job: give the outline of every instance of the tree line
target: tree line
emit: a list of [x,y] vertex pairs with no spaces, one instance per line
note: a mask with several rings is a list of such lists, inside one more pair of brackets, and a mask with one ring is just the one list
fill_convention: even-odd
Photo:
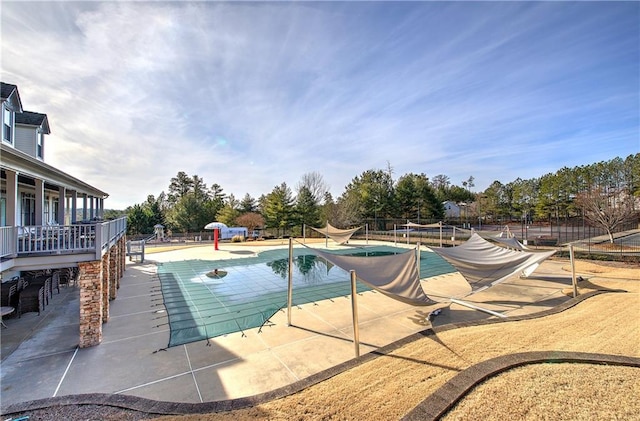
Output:
[[537,221],[557,220],[580,216],[607,229],[614,229],[620,224],[613,221],[626,221],[637,216],[640,193],[640,153],[626,157],[572,168],[566,167],[538,178],[524,180],[519,178],[506,184],[496,180],[482,192],[472,192],[475,177],[471,176],[459,185],[452,184],[448,176],[440,174],[430,179],[423,173],[407,173],[394,180],[394,171],[389,163],[386,169],[370,169],[353,178],[338,198],[333,198],[321,174],[316,172],[304,174],[293,189],[284,182],[256,199],[247,193],[240,201],[232,194],[225,194],[221,186],[214,183],[209,188],[201,177],[181,172],[171,179],[166,192],[148,196],[146,201],[126,208],[129,234],[152,234],[154,225],[159,224],[174,232],[200,232],[207,223],[217,221],[233,226],[271,229],[277,236],[287,234],[300,235],[303,225],[319,227],[328,221],[333,225],[344,228],[360,225],[365,221],[370,223],[371,229],[387,229],[384,221],[392,218],[427,223],[445,220],[444,201],[452,201],[461,205],[463,213],[455,223],[482,221],[499,223],[516,220]]
[[630,221],[638,219],[640,195],[640,154],[633,154],[624,159],[617,157],[611,160],[572,168],[564,167],[554,173],[549,173],[537,178],[524,180],[519,178],[507,184],[495,181],[483,192],[478,194],[475,205],[477,215],[496,221],[508,221],[522,219],[529,221],[536,220],[560,223],[560,221],[578,217],[584,218],[590,223],[606,230],[612,242],[612,234],[617,228]]

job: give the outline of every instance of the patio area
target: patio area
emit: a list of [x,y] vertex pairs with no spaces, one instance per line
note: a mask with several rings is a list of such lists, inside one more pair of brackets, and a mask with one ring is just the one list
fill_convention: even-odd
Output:
[[[187,259],[210,258],[214,252],[216,259],[243,258],[262,249],[243,246],[226,245],[215,253],[209,246],[149,254],[145,263],[128,262],[117,299],[110,303],[110,319],[103,327],[103,341],[97,347],[78,349],[79,292],[75,287],[63,288],[43,314],[28,313],[19,318],[6,319],[7,328],[2,328],[2,411],[13,404],[40,399],[90,393],[122,394],[160,401],[198,403],[247,397],[285,387],[355,358],[350,298],[343,297],[295,306],[292,310],[292,326],[287,326],[286,311],[278,311],[265,326],[229,334],[211,339],[168,348],[169,332],[166,313],[158,294],[161,287],[155,263]],[[368,353],[430,327],[429,312],[444,306],[413,307],[391,299],[373,291],[365,291],[358,296],[360,355]],[[517,277],[474,296],[472,300],[492,310],[517,315],[549,309],[569,298],[561,292],[570,285],[570,274],[561,270],[563,262],[545,261],[530,279],[521,279]],[[487,314],[453,304],[444,309],[432,322],[437,325],[487,318]],[[459,281],[459,273],[438,275],[441,281]]]

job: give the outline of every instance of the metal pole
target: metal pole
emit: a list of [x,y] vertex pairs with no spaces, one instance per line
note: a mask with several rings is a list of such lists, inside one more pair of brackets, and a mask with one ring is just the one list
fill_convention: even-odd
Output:
[[369,232],[369,227],[368,223],[366,223],[365,228],[365,233],[366,243],[368,246]]
[[417,265],[418,279],[420,279],[420,262],[421,256],[420,243],[418,240],[417,245]]
[[356,278],[356,274],[355,270],[350,270],[351,285],[352,307],[353,322],[354,340],[355,354],[356,358],[360,356],[359,347],[359,337],[358,320],[357,301]]
[[577,287],[575,268],[574,252],[573,245],[574,244],[570,244],[569,247],[571,265],[572,277],[573,294],[573,298],[576,298],[578,294]]
[[407,244],[408,246],[409,242],[409,227],[408,225],[409,221],[407,220],[406,232]]
[[503,314],[494,311],[481,307],[477,306],[461,300],[453,298],[450,298],[451,302],[476,310],[484,312],[488,314],[502,318],[506,318],[507,316]]
[[396,224],[394,224],[394,244],[397,244],[397,239]]
[[325,248],[328,248],[328,232],[329,228],[328,219],[326,223],[325,241]]
[[439,222],[440,230],[440,247],[443,247],[442,226],[442,221]]
[[291,326],[291,318],[292,298],[293,276],[293,239],[289,237],[289,254],[288,277],[288,301],[287,308],[288,326]]

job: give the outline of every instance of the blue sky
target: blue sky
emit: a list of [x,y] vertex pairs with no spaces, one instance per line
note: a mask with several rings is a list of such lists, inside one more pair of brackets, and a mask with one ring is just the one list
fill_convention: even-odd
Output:
[[25,109],[48,114],[52,132],[46,143],[47,162],[111,194],[105,207],[121,209],[164,191],[178,171],[203,177],[208,186],[215,183],[240,200],[247,192],[256,198],[285,181],[293,189],[305,173],[320,172],[335,198],[354,177],[369,169],[393,168],[396,179],[405,173],[446,174],[455,185],[474,176],[474,191],[482,191],[496,179],[504,183],[520,178],[533,178],[567,167],[589,164],[640,152],[640,3],[636,2],[215,2],[3,2],[1,6],[2,81],[18,85]]

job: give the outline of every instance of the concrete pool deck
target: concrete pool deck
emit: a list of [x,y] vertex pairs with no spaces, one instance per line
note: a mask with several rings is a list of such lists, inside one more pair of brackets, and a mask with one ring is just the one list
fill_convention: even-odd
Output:
[[[216,401],[251,396],[283,387],[353,359],[355,355],[350,298],[344,297],[293,307],[292,326],[287,326],[287,312],[279,311],[266,326],[211,339],[166,349],[169,333],[166,315],[157,295],[159,285],[155,262],[188,259],[217,259],[242,258],[267,248],[258,246],[222,244],[217,252],[210,246],[148,254],[144,263],[128,262],[117,299],[110,303],[110,321],[103,325],[103,342],[94,348],[78,349],[79,294],[77,288],[63,288],[43,314],[29,313],[5,321],[8,327],[2,329],[0,340],[2,347],[1,403],[3,412],[8,405],[39,399],[89,393],[123,394],[160,401],[196,403]],[[569,299],[562,291],[570,286],[571,275],[561,269],[566,262],[548,260],[543,263],[529,279],[520,279],[518,275],[495,287],[475,295],[472,300],[487,308],[513,316],[549,309]],[[431,307],[411,307],[370,290],[358,296],[360,354],[363,355],[430,327],[428,312],[443,306],[439,303]],[[453,303],[432,321],[434,325],[483,319],[491,316]],[[460,274],[440,275],[442,281],[459,282]]]

